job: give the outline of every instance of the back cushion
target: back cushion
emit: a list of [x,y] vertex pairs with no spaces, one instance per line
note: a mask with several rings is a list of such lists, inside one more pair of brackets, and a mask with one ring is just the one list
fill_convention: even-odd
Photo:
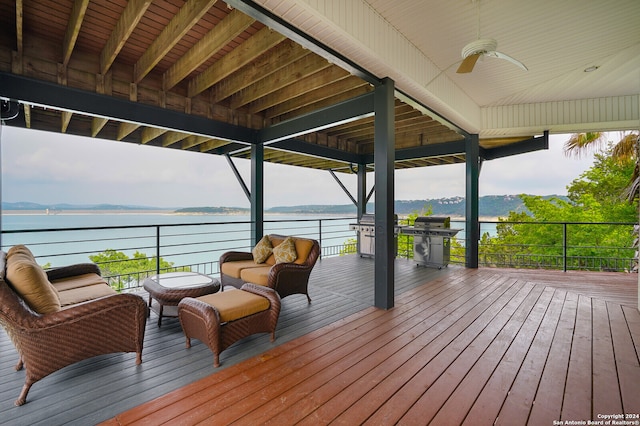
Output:
[[46,273],[37,263],[33,255],[27,247],[22,245],[11,247],[7,253],[7,266],[6,279],[12,286],[17,293],[22,297],[32,310],[41,314],[45,314],[60,311],[61,307],[60,301],[58,293],[51,283],[48,281]]

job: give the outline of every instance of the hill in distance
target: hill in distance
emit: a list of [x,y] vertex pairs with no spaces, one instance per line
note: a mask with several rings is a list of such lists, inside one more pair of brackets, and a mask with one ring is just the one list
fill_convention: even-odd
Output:
[[[60,204],[42,204],[30,202],[2,202],[2,211],[39,211],[70,212],[79,210],[100,212],[129,211],[172,211],[178,214],[219,214],[223,215],[244,214],[249,214],[251,209],[242,207],[192,207],[173,209],[145,206],[120,205],[108,204],[86,205]],[[420,214],[431,208],[433,216],[465,217],[465,197],[449,197],[436,199],[414,200],[395,200],[395,213],[402,216],[414,213]],[[483,217],[506,217],[510,211],[521,212],[526,210],[522,201],[518,195],[483,196],[479,198],[479,215]],[[266,214],[286,214],[293,215],[297,214],[324,215],[356,215],[356,208],[352,203],[342,205],[306,205],[273,207],[265,210]],[[542,198],[550,198],[554,197],[566,200],[566,196],[550,195]],[[375,208],[371,202],[368,206],[368,211],[372,212]]]

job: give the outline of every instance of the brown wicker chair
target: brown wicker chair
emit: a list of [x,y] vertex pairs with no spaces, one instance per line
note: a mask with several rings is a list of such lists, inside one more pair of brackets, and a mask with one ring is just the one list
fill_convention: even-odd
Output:
[[[308,283],[311,272],[320,254],[320,244],[315,240],[300,238],[295,239],[310,243],[311,247],[306,257],[297,259],[295,263],[281,263],[275,264],[267,262],[263,264],[254,264],[252,252],[229,251],[223,254],[219,260],[222,287],[229,285],[240,289],[244,283],[249,282],[261,285],[265,285],[276,290],[281,298],[295,294],[305,294],[310,304],[311,300],[308,291]],[[272,234],[268,236],[274,241],[281,243],[287,236]],[[229,267],[228,262],[237,262],[235,267]]]
[[[59,311],[45,314],[39,314],[33,311],[21,297],[14,291],[6,280],[6,253],[0,251],[0,322],[13,342],[20,356],[16,369],[20,370],[24,365],[26,372],[25,383],[15,405],[21,405],[25,403],[30,388],[35,382],[64,367],[84,359],[103,354],[119,352],[137,352],[136,363],[140,365],[147,314],[147,305],[141,297],[131,294],[114,294],[66,307]],[[48,271],[48,279],[55,284],[55,280],[72,278],[78,275],[100,273],[99,267],[92,264],[80,264]]]

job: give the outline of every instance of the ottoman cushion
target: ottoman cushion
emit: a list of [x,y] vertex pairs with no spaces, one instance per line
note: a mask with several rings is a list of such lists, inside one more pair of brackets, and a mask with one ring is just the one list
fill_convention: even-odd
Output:
[[267,298],[245,291],[232,290],[198,297],[197,299],[215,307],[219,313],[221,322],[230,322],[269,309],[270,303]]

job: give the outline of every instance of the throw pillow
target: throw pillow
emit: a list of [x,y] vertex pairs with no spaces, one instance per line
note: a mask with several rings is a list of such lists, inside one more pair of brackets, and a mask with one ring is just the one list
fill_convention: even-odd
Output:
[[259,264],[264,263],[271,254],[273,250],[273,247],[268,235],[262,236],[262,238],[254,248],[252,252],[255,263]]
[[273,249],[273,253],[275,257],[276,263],[287,263],[294,262],[297,258],[297,254],[296,250],[295,243],[292,237],[287,237],[284,241]]
[[31,252],[23,245],[13,247],[7,252],[6,271],[6,277],[14,289],[34,311],[41,314],[45,314],[60,311],[61,307],[58,292],[48,280],[46,273],[37,263]]

